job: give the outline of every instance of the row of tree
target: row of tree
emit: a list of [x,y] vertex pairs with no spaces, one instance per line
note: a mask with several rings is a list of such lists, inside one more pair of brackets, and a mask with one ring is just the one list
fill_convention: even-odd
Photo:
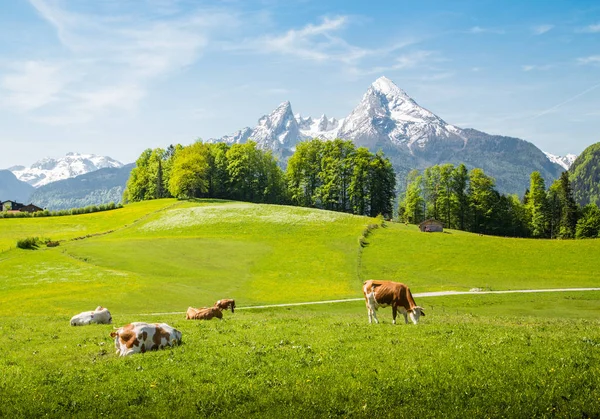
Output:
[[188,146],[172,145],[165,149],[159,148],[145,150],[138,159],[128,181],[123,200],[129,202],[170,197],[185,198],[221,198],[263,203],[290,204],[374,216],[381,214],[387,217],[392,217],[395,194],[395,173],[389,160],[381,153],[373,154],[365,148],[356,148],[351,141],[323,141],[316,139],[298,144],[285,173],[270,152],[259,149],[255,142],[229,145],[223,143],[209,144],[198,141]]
[[477,168],[470,171],[462,164],[455,168],[451,163],[428,168],[422,173],[415,170],[410,173],[407,180],[406,192],[399,206],[399,218],[405,222],[418,223],[428,218],[433,218],[443,222],[445,227],[486,234],[520,237],[555,238],[575,238],[598,237],[600,230],[600,211],[594,204],[581,208],[575,202],[567,171],[546,190],[545,181],[538,172],[533,172],[530,177],[530,185],[522,199],[515,195],[502,195],[495,188],[495,181],[481,169]]

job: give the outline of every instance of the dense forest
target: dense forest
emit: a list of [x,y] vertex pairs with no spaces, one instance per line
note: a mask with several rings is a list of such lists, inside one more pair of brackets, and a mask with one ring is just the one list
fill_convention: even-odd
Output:
[[575,201],[568,174],[565,172],[548,188],[539,172],[533,172],[530,177],[530,185],[521,200],[517,195],[504,195],[495,190],[495,180],[484,173],[483,169],[475,168],[470,171],[462,164],[455,168],[452,164],[429,167],[422,173],[415,170],[408,175],[406,191],[399,205],[398,213],[401,220],[410,223],[418,223],[431,217],[444,223],[445,227],[478,233],[517,237],[554,238],[581,238],[598,237],[600,232],[600,211],[594,203],[581,207]]
[[286,204],[311,207],[363,215],[392,217],[395,194],[395,174],[389,160],[380,153],[373,154],[365,148],[356,148],[352,142],[343,140],[325,141],[315,139],[298,144],[285,172],[280,167],[277,161],[270,152],[259,149],[255,142],[229,145],[222,143],[209,144],[198,141],[188,146],[172,145],[167,148],[147,149],[139,157],[127,183],[123,198],[125,202],[131,202],[168,197],[185,198],[211,198],[230,199],[261,203]]

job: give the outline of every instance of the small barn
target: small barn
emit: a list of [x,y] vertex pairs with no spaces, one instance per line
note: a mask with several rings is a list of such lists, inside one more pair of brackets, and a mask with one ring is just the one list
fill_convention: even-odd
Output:
[[441,222],[434,219],[427,219],[419,224],[419,227],[420,231],[425,232],[443,232],[443,225]]
[[27,212],[32,213],[36,212],[43,211],[43,208],[41,208],[31,203],[28,205],[23,206],[20,210],[22,212]]

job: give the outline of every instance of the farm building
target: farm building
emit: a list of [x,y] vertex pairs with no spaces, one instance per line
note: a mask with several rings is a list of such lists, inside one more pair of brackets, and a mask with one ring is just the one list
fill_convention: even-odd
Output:
[[24,206],[19,210],[22,212],[27,212],[31,213],[41,211],[43,211],[43,209],[31,203],[29,204]]
[[20,211],[23,206],[24,208],[24,205],[15,201],[9,200],[4,201],[0,202],[0,209],[3,211]]
[[441,222],[434,219],[427,219],[419,224],[419,229],[423,232],[443,232],[443,225]]
[[0,211],[6,212],[10,211],[11,212],[27,212],[31,213],[39,211],[43,211],[43,209],[31,203],[29,205],[25,205],[11,200],[5,201],[0,201]]

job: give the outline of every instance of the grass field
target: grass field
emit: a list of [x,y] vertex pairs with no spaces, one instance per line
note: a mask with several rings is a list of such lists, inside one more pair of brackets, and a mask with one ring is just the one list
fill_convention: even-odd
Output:
[[[182,202],[162,199],[103,213],[47,219],[0,219],[0,299],[0,417],[222,417],[229,414],[244,417],[465,417],[600,417],[600,292],[455,296],[418,298],[426,313],[420,325],[391,325],[391,309],[379,311],[380,325],[368,325],[364,302],[263,309],[241,309],[253,305],[361,297],[361,281],[370,277],[398,280],[409,284],[414,293],[437,290],[465,290],[473,287],[509,289],[600,286],[599,241],[552,241],[494,238],[452,231],[447,234],[422,234],[413,227],[389,223],[373,231],[362,250],[357,239],[372,219],[309,209],[216,201]],[[109,307],[116,327],[132,321],[165,321],[183,332],[183,346],[124,358],[116,357],[110,333],[114,325],[68,326],[71,315],[99,306]],[[187,322],[182,314],[146,315],[150,313],[184,312],[188,305],[202,306],[227,297],[235,298],[240,309],[234,314],[227,312],[223,321]],[[41,236],[64,240],[59,247],[29,251],[13,248],[17,238]],[[115,231],[79,240],[68,239],[110,231]]]

